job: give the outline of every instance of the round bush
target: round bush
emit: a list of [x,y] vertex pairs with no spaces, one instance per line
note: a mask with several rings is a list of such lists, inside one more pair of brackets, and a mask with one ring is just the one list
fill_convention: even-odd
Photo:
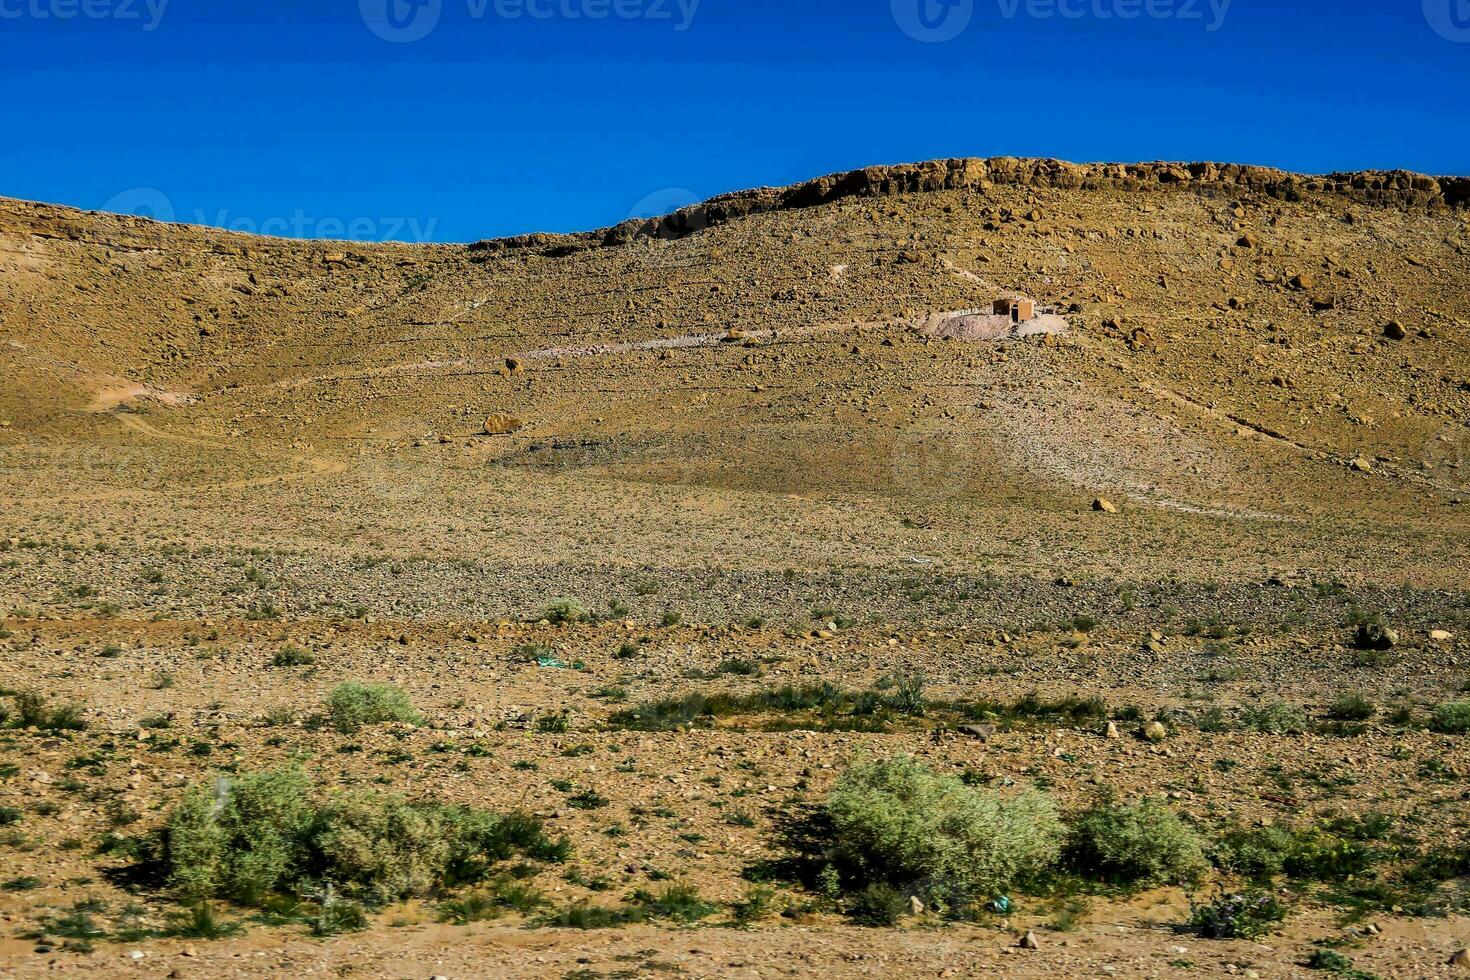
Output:
[[1028,791],[1006,800],[991,792],[971,788],[954,778],[939,776],[909,756],[899,756],[888,760],[853,766],[844,773],[826,802],[834,830],[833,857],[847,880],[861,887],[878,881],[923,892],[938,901],[956,903],[999,893],[1021,876],[1038,873],[1056,862],[1064,832],[1054,802],[1042,792]]
[[415,724],[422,724],[423,717],[413,706],[405,693],[394,685],[347,682],[334,689],[328,697],[327,709],[333,723],[342,733],[353,733],[368,725],[396,722]]
[[1197,881],[1208,867],[1199,837],[1169,808],[1156,798],[1146,798],[1133,805],[1119,805],[1110,800],[1103,801],[1081,814],[1073,823],[1066,847],[1066,862],[1077,873],[1110,883],[1141,885]]
[[1445,734],[1463,734],[1470,733],[1470,701],[1444,703],[1436,707],[1431,720],[1430,726],[1434,731]]

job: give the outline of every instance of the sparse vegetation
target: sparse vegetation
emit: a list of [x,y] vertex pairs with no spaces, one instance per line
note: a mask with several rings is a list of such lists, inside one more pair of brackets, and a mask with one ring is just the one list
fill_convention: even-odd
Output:
[[1328,709],[1327,714],[1328,718],[1336,721],[1359,722],[1369,720],[1377,714],[1378,709],[1374,703],[1359,693],[1351,693],[1339,696]]
[[718,692],[694,692],[678,697],[643,704],[615,713],[608,722],[618,728],[655,731],[710,723],[718,719],[757,715],[776,715],[765,722],[766,727],[781,728],[796,724],[795,716],[815,713],[814,725],[826,728],[880,729],[890,721],[922,717],[958,725],[979,721],[1010,725],[1046,723],[1063,724],[1096,724],[1107,718],[1107,707],[1101,700],[1066,698],[1051,702],[1030,694],[1009,705],[998,702],[936,702],[926,698],[924,677],[915,673],[901,672],[890,677],[878,690],[851,692],[830,683],[782,686],[740,695]]
[[278,668],[291,668],[312,665],[315,661],[315,657],[306,650],[294,645],[286,645],[276,652],[272,660],[272,666]]
[[[409,803],[397,798],[362,793],[333,797],[317,796],[304,774],[295,769],[220,778],[190,791],[173,810],[161,834],[140,851],[144,863],[155,868],[173,892],[194,903],[223,898],[244,905],[260,905],[278,894],[315,894],[375,905],[413,897],[432,897],[487,880],[504,863],[517,858],[556,862],[566,858],[567,843],[548,838],[538,820],[519,814],[496,814],[464,807]],[[324,924],[353,917],[324,898],[319,902]]]
[[169,931],[170,935],[181,938],[209,940],[218,940],[240,933],[243,929],[240,923],[224,919],[217,912],[214,906],[208,902],[200,901],[185,911],[174,916]]
[[1286,911],[1273,894],[1262,890],[1250,890],[1244,892],[1221,894],[1211,902],[1192,906],[1189,926],[1205,938],[1224,939],[1250,939],[1262,936],[1272,931],[1286,917]]
[[1135,804],[1127,805],[1104,799],[1072,820],[1065,851],[1066,864],[1082,876],[1114,884],[1139,885],[1197,882],[1208,868],[1200,837],[1158,798],[1146,797]]
[[1305,732],[1308,727],[1306,716],[1300,708],[1283,701],[1276,701],[1250,708],[1242,713],[1241,720],[1243,727],[1267,734],[1291,734]]
[[1470,701],[1459,701],[1441,704],[1435,708],[1429,725],[1434,731],[1444,734],[1470,734]]
[[412,705],[406,693],[393,685],[347,682],[334,689],[329,696],[327,706],[329,718],[338,731],[347,734],[355,733],[366,726],[387,723],[421,724],[424,718]]
[[588,622],[593,618],[589,610],[578,601],[570,599],[558,599],[551,602],[542,612],[540,618],[550,623],[559,625]]
[[81,731],[87,727],[82,717],[83,709],[77,705],[68,705],[52,707],[42,695],[32,692],[17,692],[13,694],[14,713],[0,716],[0,720],[14,728],[31,728],[48,732]]
[[[1282,186],[1265,170],[1097,170],[1009,160],[866,174],[729,198],[667,222],[459,247],[268,240],[0,202],[0,293],[18,302],[0,416],[7,528],[0,532],[0,881],[9,947],[42,972],[137,970],[503,974],[519,946],[532,969],[567,977],[765,971],[796,954],[804,973],[1289,973],[1414,975],[1444,967],[1469,911],[1470,593],[1457,575],[1466,532],[1464,397],[1463,186],[1379,173],[1339,196],[1324,176]],[[975,340],[990,294],[1032,288],[1069,336]],[[86,410],[112,378],[157,407]],[[517,929],[629,927],[622,937]],[[1380,335],[1374,316],[1404,316],[1403,337]],[[368,929],[300,957],[303,942]],[[777,210],[703,229],[751,205]],[[164,408],[171,385],[200,396]]]
[[1063,830],[1057,807],[1046,795],[1031,790],[1008,797],[966,786],[956,778],[940,776],[910,757],[900,756],[886,761],[861,764],[847,770],[827,799],[826,812],[832,823],[831,862],[845,882],[863,887],[880,883],[911,890],[949,908],[962,908],[1000,892],[1020,878],[1046,871],[1061,853]]

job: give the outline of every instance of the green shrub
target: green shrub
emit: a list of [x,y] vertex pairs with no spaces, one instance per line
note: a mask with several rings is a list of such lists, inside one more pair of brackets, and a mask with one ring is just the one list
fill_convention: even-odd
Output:
[[172,918],[168,934],[175,937],[208,940],[218,940],[239,934],[243,929],[240,923],[221,918],[210,904],[201,901],[182,913],[175,914]]
[[553,624],[583,623],[592,619],[591,613],[580,602],[570,599],[558,599],[551,602],[542,612],[541,618]]
[[744,899],[732,904],[732,920],[736,926],[747,927],[765,918],[772,913],[776,891],[769,886],[756,884],[749,889]]
[[472,893],[441,903],[438,910],[439,921],[460,925],[464,925],[496,918],[503,914],[503,909],[491,897],[481,893]]
[[1282,873],[1294,879],[1316,881],[1339,881],[1370,872],[1375,858],[1375,852],[1360,840],[1351,839],[1355,829],[1332,826],[1340,834],[1317,826],[1295,831],[1278,827],[1266,827],[1249,830],[1234,830],[1222,836],[1214,850],[1214,862],[1224,870],[1264,882]]
[[1379,980],[1376,975],[1357,969],[1354,965],[1352,959],[1343,954],[1331,949],[1317,949],[1311,955],[1305,964],[1308,968],[1336,974],[1348,980]]
[[394,685],[348,682],[340,685],[330,693],[327,703],[328,713],[338,731],[347,734],[353,733],[365,726],[390,722],[399,722],[418,725],[422,723],[423,717],[413,706],[405,693]]
[[567,798],[568,805],[574,808],[584,810],[591,810],[603,808],[609,804],[609,800],[594,789],[588,789]]
[[703,900],[694,886],[690,885],[671,884],[656,892],[641,889],[634,892],[631,900],[648,918],[668,920],[687,924],[710,916],[717,910],[716,906]]
[[1283,872],[1285,860],[1295,845],[1295,836],[1289,831],[1275,825],[1249,830],[1233,830],[1223,835],[1215,845],[1212,855],[1214,861],[1223,871],[1260,881],[1268,880]]
[[1301,709],[1284,701],[1277,701],[1250,709],[1243,713],[1241,720],[1244,727],[1268,734],[1303,733],[1307,727],[1307,719]]
[[640,909],[596,906],[583,903],[568,907],[541,917],[537,923],[543,927],[560,928],[571,928],[587,930],[613,928],[634,922],[642,921],[644,917]]
[[296,769],[219,779],[186,794],[168,820],[156,854],[166,881],[181,897],[198,902],[221,897],[246,905],[259,905],[275,893],[320,891],[329,883],[347,898],[375,904],[437,894],[485,880],[498,864],[519,856],[546,861],[565,860],[569,845],[547,837],[539,820],[522,814],[501,815],[465,807],[407,803],[397,798],[361,793],[322,802],[314,798],[307,777]]
[[1030,790],[1007,800],[991,792],[970,788],[956,778],[939,776],[909,756],[897,756],[889,760],[851,766],[828,796],[826,809],[833,826],[833,861],[842,869],[845,881],[888,884],[922,891],[939,902],[957,906],[1000,891],[1020,877],[1042,871],[1056,862],[1064,832],[1054,802],[1045,794]]
[[885,883],[874,883],[851,895],[845,903],[845,912],[855,923],[876,927],[889,927],[897,925],[910,910],[910,898],[903,892]]
[[75,704],[51,709],[43,696],[32,692],[19,692],[14,695],[15,705],[15,714],[8,717],[7,724],[17,728],[31,728],[51,732],[84,730],[87,726],[81,717],[83,709]]
[[186,794],[173,811],[166,828],[166,860],[170,885],[183,897],[199,901],[219,895],[245,904],[256,904],[295,870],[315,815],[308,797],[310,780],[297,769],[218,778],[213,784],[197,787]]
[[1283,862],[1283,870],[1289,877],[1322,881],[1338,881],[1368,872],[1373,864],[1374,855],[1372,850],[1360,842],[1347,839],[1319,828],[1311,828],[1296,834],[1291,848]]
[[329,802],[317,816],[311,843],[316,856],[331,872],[347,894],[379,904],[437,892],[453,847],[452,830],[446,826],[441,809],[414,806],[399,800],[360,794]]
[[926,680],[922,674],[908,671],[900,671],[893,676],[894,693],[886,699],[886,705],[898,713],[916,717],[924,715],[927,707],[924,691]]
[[1065,864],[1081,875],[1114,884],[1141,885],[1197,881],[1208,867],[1199,837],[1160,799],[1147,797],[1132,805],[1120,805],[1110,800],[1103,800],[1078,816],[1071,826],[1065,850]]
[[1205,905],[1193,905],[1189,926],[1205,937],[1218,939],[1255,938],[1270,932],[1274,926],[1285,918],[1286,910],[1269,891],[1252,890],[1245,892],[1219,896],[1215,901]]
[[329,937],[348,932],[354,932],[366,929],[369,924],[366,911],[360,903],[340,896],[328,885],[321,896],[317,911],[307,921],[313,935],[320,937]]
[[281,649],[273,656],[272,665],[277,668],[290,668],[310,665],[315,662],[314,656],[309,652],[299,647],[292,645],[287,645]]
[[1327,714],[1328,718],[1338,721],[1365,721],[1374,717],[1377,713],[1377,707],[1372,701],[1357,693],[1352,693],[1339,696],[1328,709]]
[[1436,707],[1431,718],[1430,726],[1434,731],[1445,734],[1463,734],[1470,733],[1470,701],[1444,703]]

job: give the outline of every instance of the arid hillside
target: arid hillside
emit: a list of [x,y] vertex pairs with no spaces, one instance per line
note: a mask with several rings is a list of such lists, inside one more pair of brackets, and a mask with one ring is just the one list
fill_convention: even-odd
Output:
[[[663,218],[584,233],[434,246],[286,241],[0,199],[0,726],[1,863],[0,974],[39,975],[83,963],[121,975],[267,975],[328,969],[379,975],[623,976],[786,972],[1148,976],[1303,975],[1313,950],[1339,949],[1381,976],[1454,976],[1447,959],[1470,940],[1464,909],[1466,848],[1466,736],[1452,723],[1470,664],[1470,181],[1395,172],[1314,177],[1214,164],[1083,165],[1003,158],[879,168],[725,196]],[[367,788],[533,814],[571,843],[570,865],[528,873],[542,901],[466,928],[432,888],[407,903],[363,900],[372,928],[306,931],[332,904],[313,892],[213,944],[162,924],[184,903],[178,885],[124,873],[142,853],[107,841],[163,826],[189,784],[296,763],[326,789]],[[1015,909],[953,920],[923,887],[877,932],[847,877],[827,890],[791,871],[792,821],[821,802],[849,763],[906,752],[971,787],[1041,787],[1070,815],[1107,787],[1125,799],[1162,798],[1206,841],[1207,877],[1018,883]],[[1365,854],[1350,874],[1274,866],[1286,923],[1261,942],[1173,934],[1212,890],[1244,887],[1218,842],[1240,827],[1331,833]],[[534,911],[608,904],[674,879],[735,917],[677,931],[653,911],[584,934]],[[340,684],[397,684],[420,722],[346,730],[319,713]],[[751,879],[771,887],[769,915],[738,911]],[[81,728],[56,723],[31,697],[76,707]],[[995,301],[1034,299],[1038,316],[1011,322]],[[91,916],[97,935],[67,936],[66,915]],[[245,922],[237,894],[218,911]]]

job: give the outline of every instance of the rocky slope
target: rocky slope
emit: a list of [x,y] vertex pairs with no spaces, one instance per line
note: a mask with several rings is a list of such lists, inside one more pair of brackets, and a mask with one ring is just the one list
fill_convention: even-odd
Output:
[[[166,889],[122,887],[123,857],[95,851],[105,834],[156,829],[189,783],[296,760],[324,783],[539,814],[574,843],[574,860],[535,879],[553,907],[609,903],[673,877],[728,905],[748,894],[741,874],[785,856],[780,830],[855,758],[909,752],[973,785],[1039,785],[1073,809],[1109,786],[1128,798],[1161,793],[1207,837],[1240,825],[1392,826],[1371,844],[1378,874],[1397,875],[1407,855],[1463,844],[1466,738],[1430,724],[1443,704],[1463,698],[1470,655],[1470,225],[1465,180],[1396,173],[1308,177],[1214,164],[1084,165],[995,158],[872,169],[722,197],[663,218],[587,233],[441,247],[285,241],[0,200],[0,708],[18,713],[22,691],[78,706],[85,732],[16,723],[0,742],[0,972],[266,976],[325,969],[401,975],[602,976],[790,972],[1157,976],[1173,971],[1294,976],[1323,947],[1383,976],[1450,976],[1449,957],[1470,941],[1470,919],[1401,915],[1406,898],[1355,876],[1362,925],[1343,925],[1344,898],[1298,880],[1282,887],[1292,915],[1265,943],[1176,936],[1191,896],[1169,887],[1126,898],[1019,895],[1011,916],[859,930],[811,891],[782,878],[770,914],[752,928],[573,930],[438,923],[434,904],[386,908],[367,932],[318,941],[297,921],[210,943],[156,935],[178,906]],[[882,697],[921,673],[934,710],[882,720],[805,709],[629,730],[625,710],[671,698],[821,682]],[[335,685],[352,680],[399,684],[428,721],[345,736],[311,721]],[[950,702],[1032,704],[981,738],[954,734]],[[1034,297],[1048,330],[1011,330],[984,319],[994,299]],[[598,614],[597,622],[541,621],[558,596]],[[1450,875],[1430,904],[1458,910],[1465,879]],[[1363,643],[1358,624],[1387,624],[1392,644]],[[1030,692],[1092,713],[1038,710]],[[82,914],[101,930],[62,947]],[[1136,737],[1150,719],[1167,725],[1162,744]]]

